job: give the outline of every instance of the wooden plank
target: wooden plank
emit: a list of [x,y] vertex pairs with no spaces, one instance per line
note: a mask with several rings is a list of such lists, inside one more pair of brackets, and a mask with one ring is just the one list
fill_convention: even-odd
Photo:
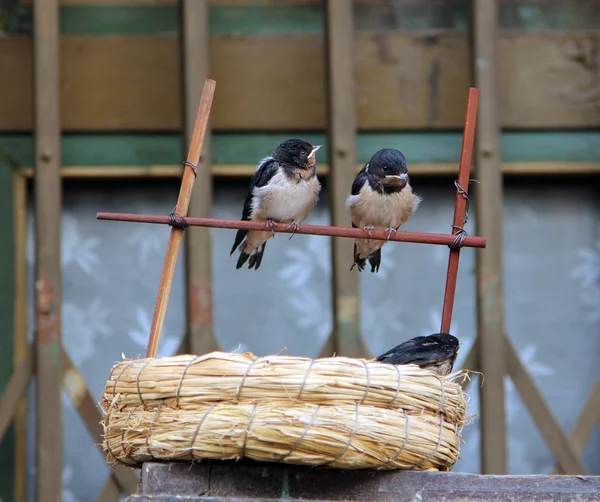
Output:
[[[212,253],[210,229],[203,228],[185,234],[186,244],[187,320],[187,332],[191,354],[201,354],[220,349],[213,330]],[[203,84],[209,74],[208,0],[180,0],[182,30],[181,43],[183,79],[184,150],[191,144],[197,108],[200,101]],[[209,123],[200,159],[195,187],[191,197],[189,216],[210,217],[212,205],[212,174],[210,166],[211,152],[211,136]]]
[[62,495],[62,466],[61,343],[61,274],[60,247],[62,192],[60,173],[61,156],[60,147],[60,62],[58,0],[37,0],[34,4],[34,21],[36,28],[34,36],[35,153],[36,171],[35,185],[36,299],[35,321],[36,335],[36,357],[37,461],[36,466],[37,486],[36,495],[39,502],[60,500]]
[[[176,133],[153,134],[149,133],[116,134],[82,134],[64,135],[61,142],[64,166],[91,166],[151,168],[155,166],[166,166],[180,165],[183,154],[181,136]],[[501,156],[507,170],[515,166],[516,171],[527,165],[533,173],[545,170],[547,164],[554,173],[568,167],[580,172],[592,170],[600,161],[600,131],[563,131],[538,132],[503,132],[501,138]],[[423,131],[417,132],[357,133],[356,138],[357,164],[365,164],[376,150],[393,145],[398,145],[407,157],[411,170],[415,168],[424,170],[428,166],[445,169],[452,165],[456,168],[460,158],[461,132],[445,132]],[[280,142],[289,137],[301,137],[314,144],[324,145],[319,152],[319,159],[327,160],[329,149],[326,134],[304,133],[295,130],[282,133],[212,133],[212,165],[254,166]],[[27,134],[0,134],[0,149],[16,167],[33,165],[33,137]],[[328,163],[318,164],[318,170]]]
[[503,182],[500,167],[500,136],[497,58],[498,0],[482,0],[474,4],[474,68],[476,86],[480,88],[482,98],[476,138],[476,176],[481,184],[476,187],[478,200],[486,202],[476,205],[476,235],[486,235],[490,243],[484,251],[476,253],[477,317],[479,340],[479,365],[486,381],[480,390],[481,410],[481,468],[483,474],[507,474],[507,456],[504,378],[506,371],[503,337],[502,239]]
[[[14,229],[15,251],[15,287],[14,310],[14,355],[15,367],[28,356],[27,325],[27,224],[27,179],[18,172],[13,174]],[[15,417],[15,500],[25,500],[27,484],[27,460],[26,456],[27,448],[27,398],[23,395],[16,408]]]
[[[68,131],[180,131],[182,125],[180,66],[177,37],[162,36],[98,37],[64,36],[61,41],[62,67],[62,127]],[[469,84],[469,58],[466,37],[460,34],[384,33],[361,32],[356,35],[356,94],[355,99],[357,127],[362,130],[416,129],[423,128],[444,129],[461,127],[465,102],[464,90]],[[211,35],[210,40],[210,62],[212,77],[221,82],[212,123],[214,130],[287,130],[310,131],[325,128],[323,38],[312,35],[235,36]],[[588,49],[598,43],[599,34],[565,33],[502,36],[499,42],[500,97],[502,101],[501,126],[511,128],[574,128],[595,127],[600,121],[600,109],[593,104],[594,94],[587,84],[595,75],[592,65],[577,62],[589,58]],[[0,38],[0,74],[11,75],[0,95],[0,131],[30,131],[32,126],[31,75],[31,40],[24,37]],[[536,92],[519,92],[523,83]],[[311,77],[298,79],[298,68]],[[103,71],[108,64],[112,72]]]
[[[330,145],[329,154],[330,171],[331,224],[335,226],[348,226],[348,215],[344,205],[354,178],[356,162],[356,128],[354,76],[354,23],[352,3],[344,0],[327,0],[326,7],[327,81],[328,127]],[[360,336],[360,323],[359,280],[358,272],[348,273],[352,261],[353,243],[352,239],[332,238],[332,289],[333,311],[333,333],[323,349],[330,356],[332,351],[339,355],[351,357],[362,357],[367,353]]]
[[26,390],[33,373],[35,362],[35,352],[30,348],[21,362],[16,368],[10,380],[4,389],[0,402],[0,438],[3,438],[11,422],[17,408],[18,403]]
[[485,502],[498,501],[529,502],[600,501],[600,476],[551,476],[547,475],[491,476],[453,472],[427,472],[405,471],[387,472],[363,470],[350,472],[339,469],[310,469],[306,467],[280,464],[217,462],[208,463],[145,463],[142,468],[141,491],[141,500],[179,501],[224,500],[232,501],[249,500],[255,501],[264,500],[378,501],[383,502],[408,501]]
[[[580,475],[586,474],[586,470],[582,464],[573,445],[569,442],[549,407],[521,361],[514,347],[506,335],[504,340],[508,372],[539,430],[556,459],[563,474]],[[486,380],[485,385],[487,385],[488,377],[486,373]]]
[[[582,456],[585,452],[600,419],[600,377],[596,382],[594,387],[575,425],[569,439],[578,455]],[[554,469],[554,473],[560,472],[560,466],[557,464]]]
[[[111,179],[144,177],[149,178],[181,178],[181,166],[177,165],[167,166],[70,166],[61,168],[61,174],[62,178],[83,179],[109,178]],[[519,163],[501,163],[502,174],[522,176],[539,175],[562,175],[566,172],[576,175],[588,174],[600,174],[600,163],[568,163],[523,162]],[[250,178],[256,170],[256,165],[235,165],[211,165],[211,172],[213,179]],[[441,163],[437,164],[415,164],[411,166],[411,174],[421,177],[435,177],[453,175],[457,175],[457,165],[448,163]],[[318,178],[326,178],[329,174],[329,165],[320,163],[318,170]],[[19,173],[26,178],[33,178],[33,168],[24,167],[19,169]],[[354,172],[358,172],[364,164],[357,164]]]
[[[101,422],[103,417],[98,408],[96,402],[89,389],[83,376],[74,364],[66,350],[62,346],[61,351],[63,368],[62,373],[62,387],[68,395],[72,403],[87,429],[95,444],[102,450],[102,429]],[[133,471],[122,466],[118,466],[112,468],[108,483],[115,486],[109,491],[113,492],[135,493],[138,486],[138,480]]]

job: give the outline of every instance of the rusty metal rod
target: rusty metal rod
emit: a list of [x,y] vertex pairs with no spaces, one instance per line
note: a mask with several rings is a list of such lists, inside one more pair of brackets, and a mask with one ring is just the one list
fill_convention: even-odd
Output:
[[[470,88],[468,93],[462,144],[458,178],[458,184],[466,193],[468,190],[474,144],[479,98],[479,88]],[[445,291],[440,332],[445,333],[450,333],[451,322],[455,295],[460,252],[460,248],[450,249]],[[467,201],[457,186],[454,219],[454,236],[463,227],[467,208]]]
[[[187,215],[195,178],[195,169],[199,162],[203,142],[209,119],[216,84],[215,80],[207,79],[204,86],[185,167],[175,212],[182,216]],[[157,353],[161,333],[165,318],[175,270],[183,236],[183,230],[173,227],[171,231],[159,286],[146,355],[147,358],[155,358]]]
[[[316,225],[303,225],[295,232],[284,223],[276,223],[274,232],[354,238],[370,238],[366,230],[357,228]],[[190,226],[207,227],[227,229],[262,230],[266,230],[265,223],[261,222],[190,217],[185,219]],[[454,235],[417,232],[398,231],[390,236],[390,241],[445,245],[451,245],[455,239]],[[115,213],[97,212],[97,219],[101,220],[161,224],[170,224],[170,218],[165,216],[123,213]],[[463,241],[463,247],[486,248],[486,239],[482,237],[470,236]],[[372,230],[370,239],[379,240],[387,240],[387,232],[383,230]]]

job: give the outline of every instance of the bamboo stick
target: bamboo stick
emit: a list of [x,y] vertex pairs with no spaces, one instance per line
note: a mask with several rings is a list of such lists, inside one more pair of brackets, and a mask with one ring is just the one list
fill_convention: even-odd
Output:
[[[196,120],[182,180],[181,187],[175,211],[179,215],[186,216],[188,211],[195,178],[194,169],[189,164],[196,166],[199,162],[204,137],[207,127],[216,85],[214,80],[206,79]],[[183,236],[184,230],[173,227],[171,231],[158,292],[158,295],[154,312],[146,357],[155,359],[157,352],[161,333],[165,318],[175,270]]]

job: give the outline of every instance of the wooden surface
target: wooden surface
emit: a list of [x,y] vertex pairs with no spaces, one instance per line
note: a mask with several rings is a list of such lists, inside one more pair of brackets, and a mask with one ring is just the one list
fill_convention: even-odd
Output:
[[[206,79],[198,108],[195,123],[187,157],[187,165],[184,167],[180,190],[174,212],[183,217],[187,216],[195,180],[194,168],[199,162],[206,130],[208,125],[216,84],[214,80]],[[172,227],[169,239],[158,291],[157,299],[154,311],[148,345],[146,353],[146,358],[156,358],[158,347],[168,305],[173,279],[183,237],[184,229]]]
[[[34,36],[35,154],[35,229],[36,251],[35,296],[36,361],[37,449],[36,475],[37,481],[37,501],[42,502],[56,502],[62,499],[62,470],[61,341],[61,263],[60,259],[62,192],[60,173],[61,158],[60,143],[60,69],[58,0],[37,0],[34,4],[34,22],[37,28]],[[21,91],[24,95],[26,87],[22,87]]]
[[[61,38],[61,69],[62,125],[66,131],[179,131],[182,126],[180,63],[177,38],[173,36],[70,36]],[[426,33],[360,32],[355,36],[356,96],[355,100],[357,127],[363,130],[438,128],[461,128],[465,101],[464,91],[470,84],[468,47],[465,35],[448,33]],[[213,34],[210,38],[210,57],[211,77],[221,82],[212,120],[214,130],[314,130],[326,127],[326,110],[323,36],[316,35],[230,36]],[[500,117],[502,126],[511,128],[594,127],[600,122],[600,108],[594,106],[593,82],[597,71],[589,53],[598,41],[598,34],[574,32],[524,35],[504,35],[499,42],[500,98],[502,102]],[[13,77],[4,81],[0,101],[0,131],[26,131],[32,129],[32,42],[28,37],[0,37],[0,74]],[[311,77],[298,79],[298,68]]]
[[[356,155],[355,137],[356,133],[354,72],[354,24],[352,4],[344,0],[327,0],[326,7],[327,81],[328,111],[328,128],[330,144],[329,159],[331,180],[329,185],[331,205],[331,226],[348,226],[348,214],[345,207],[345,202],[355,175]],[[367,350],[361,340],[359,298],[359,273],[356,269],[348,274],[348,270],[353,262],[353,239],[332,238],[332,275],[333,333],[322,349],[322,356],[331,356],[335,354],[350,357],[363,357]]]
[[432,501],[463,502],[508,500],[516,502],[587,501],[600,501],[600,477],[531,475],[527,476],[486,476],[469,474],[428,472],[321,469],[242,461],[238,462],[213,462],[192,464],[186,463],[147,463],[142,466],[141,491],[142,500],[216,500],[290,500],[320,500],[403,501],[426,502]]
[[[213,330],[212,253],[210,231],[207,227],[186,234],[187,321],[190,351],[194,354],[202,354],[220,349]],[[201,91],[204,80],[209,77],[209,69],[208,0],[180,0],[182,28],[181,44],[183,79],[184,150],[191,144],[197,107],[201,97]],[[191,197],[189,215],[199,217],[211,217],[212,200],[211,143],[210,122],[203,145],[195,187]]]
[[[106,134],[80,134],[62,136],[63,166],[70,167],[100,166],[113,167],[136,167],[150,170],[158,166],[180,166],[185,155],[180,134],[175,133],[153,134],[148,133]],[[600,163],[600,129],[585,131],[541,131],[503,132],[501,138],[501,155],[506,171],[528,169],[535,173],[542,173],[549,166],[550,171],[557,172],[561,166],[572,167],[579,172],[584,172]],[[357,166],[365,164],[376,150],[391,145],[397,145],[405,154],[411,170],[419,169],[422,174],[428,169],[456,172],[460,157],[462,131],[448,132],[423,131],[414,132],[358,133],[356,137]],[[255,169],[257,163],[280,142],[296,135],[313,143],[325,145],[318,153],[319,163],[316,171],[321,174],[327,163],[329,148],[327,137],[321,133],[301,133],[296,130],[282,133],[214,133],[212,137],[212,165],[224,169],[248,169],[249,165]],[[15,167],[33,166],[33,137],[27,134],[0,134],[0,149],[14,160]]]
[[483,251],[476,254],[477,324],[479,339],[479,368],[485,379],[480,391],[481,411],[481,469],[483,474],[507,474],[506,416],[505,412],[504,379],[506,372],[503,337],[502,236],[503,180],[500,168],[500,138],[498,80],[497,52],[498,0],[481,0],[474,5],[474,69],[475,81],[481,92],[481,102],[476,143],[476,178],[480,183],[476,188],[476,233],[487,236],[490,245]]

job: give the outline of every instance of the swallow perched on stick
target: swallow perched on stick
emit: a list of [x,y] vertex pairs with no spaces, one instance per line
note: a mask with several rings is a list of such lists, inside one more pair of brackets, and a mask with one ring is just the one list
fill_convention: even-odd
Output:
[[[352,226],[356,228],[363,228],[369,232],[374,229],[385,229],[388,233],[388,239],[404,223],[408,220],[421,202],[421,198],[413,193],[408,174],[405,157],[399,150],[387,148],[376,152],[358,174],[353,183],[351,193],[346,200],[346,207],[351,216]],[[371,266],[371,272],[377,273],[381,263],[381,248],[387,241],[367,239],[356,239],[354,246],[354,263],[351,268],[358,266],[359,271],[364,270],[367,258]]]
[[460,344],[457,338],[449,334],[438,333],[427,336],[422,336],[416,337],[396,346],[375,359],[383,363],[398,365],[415,364],[424,369],[431,369],[440,376],[444,376],[451,373],[459,351]]
[[248,261],[248,268],[257,270],[261,264],[267,240],[273,236],[274,223],[290,223],[288,229],[298,230],[300,224],[308,215],[318,200],[321,186],[316,176],[316,153],[322,145],[314,146],[307,142],[299,139],[288,139],[277,146],[271,155],[260,162],[250,182],[249,191],[243,207],[242,221],[265,221],[266,231],[246,230],[238,230],[230,255],[239,247],[240,253],[236,266],[238,270]]

